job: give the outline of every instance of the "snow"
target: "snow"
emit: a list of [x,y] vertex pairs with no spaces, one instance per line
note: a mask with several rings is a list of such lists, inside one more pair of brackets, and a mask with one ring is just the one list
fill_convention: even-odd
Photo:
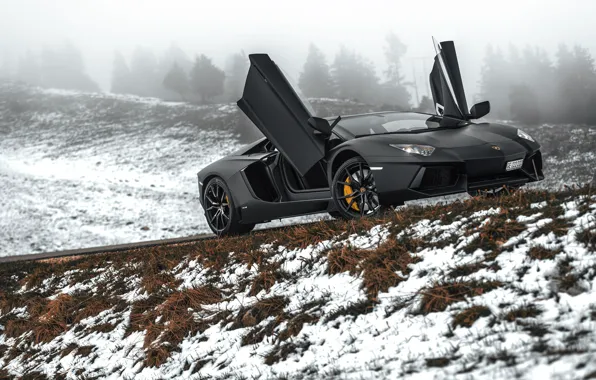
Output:
[[[0,230],[0,256],[35,253],[195,235],[210,232],[197,197],[196,172],[209,163],[238,149],[242,145],[234,128],[240,120],[234,103],[200,106],[136,96],[21,87],[15,85],[0,83]],[[558,187],[562,179],[566,183],[586,177],[586,170],[592,175],[594,162],[593,143],[596,131],[593,127],[569,127],[569,133],[553,126],[545,126],[540,130],[527,130],[542,141],[546,137],[558,147],[560,143],[559,132],[571,137],[575,146],[564,158],[545,154],[547,179],[539,186]],[[337,109],[343,114],[366,112],[371,107],[334,99],[313,99],[313,104],[335,114]],[[256,228],[261,228],[328,219],[327,213],[267,223]],[[408,202],[407,205],[443,203],[466,199],[466,194]],[[486,210],[486,217],[499,210]]]
[[[0,132],[6,131],[0,141],[0,234],[0,256],[34,253],[187,236],[210,232],[203,214],[198,198],[196,173],[204,166],[240,148],[242,144],[231,129],[202,128],[202,122],[219,125],[235,124],[235,105],[197,106],[125,95],[79,93],[74,91],[38,89],[29,96],[33,99],[48,103],[68,101],[68,106],[33,111],[21,116],[18,123],[0,116]],[[265,224],[258,228],[315,220],[322,216],[310,216]],[[130,113],[121,118],[121,108]],[[2,115],[2,103],[0,98],[0,115]]]
[[[550,247],[562,250],[553,259],[539,260],[528,257],[529,249],[544,242],[545,235],[529,238],[537,227],[549,221],[536,214],[518,220],[527,228],[502,243],[503,252],[494,258],[493,269],[482,268],[456,281],[501,281],[503,286],[472,295],[451,304],[445,310],[424,314],[419,311],[424,290],[446,280],[448,272],[456,266],[484,261],[488,252],[480,249],[471,254],[463,250],[469,240],[462,231],[482,224],[492,217],[499,217],[500,209],[490,208],[465,215],[453,222],[422,220],[395,234],[390,233],[390,224],[375,226],[364,234],[346,234],[302,248],[275,247],[269,241],[258,248],[264,252],[276,250],[271,260],[281,264],[287,278],[278,281],[267,291],[251,296],[246,288],[239,287],[240,279],[251,279],[259,273],[259,265],[248,266],[233,262],[225,267],[216,284],[199,261],[189,258],[183,260],[170,272],[182,281],[180,289],[210,284],[217,287],[232,286],[236,291],[217,304],[207,305],[195,313],[197,318],[225,311],[235,313],[261,300],[277,296],[288,298],[284,311],[291,315],[313,300],[321,303],[320,309],[311,311],[322,318],[304,325],[297,335],[284,342],[277,341],[274,334],[255,344],[242,346],[241,340],[253,327],[230,328],[230,324],[218,323],[195,335],[187,335],[162,366],[144,367],[143,331],[124,336],[130,309],[118,313],[108,310],[79,322],[87,327],[110,321],[118,326],[108,334],[79,332],[73,327],[50,342],[37,344],[40,353],[28,359],[20,356],[7,363],[0,358],[0,365],[14,375],[31,368],[75,380],[74,369],[82,369],[82,376],[98,376],[109,379],[133,377],[137,379],[243,378],[266,379],[283,377],[308,379],[335,377],[347,379],[408,377],[417,379],[440,378],[509,378],[534,379],[538,376],[549,378],[582,378],[596,371],[596,252],[577,240],[576,232],[596,227],[596,209],[579,207],[578,199],[563,202],[564,218],[573,224],[565,236],[550,241]],[[397,286],[379,294],[377,303],[369,313],[326,319],[334,311],[366,300],[362,276],[346,272],[330,275],[327,270],[327,250],[332,247],[374,250],[381,243],[404,235],[430,241],[437,237],[437,230],[458,235],[457,242],[445,246],[432,244],[410,253],[420,259],[409,266],[409,272]],[[107,275],[119,275],[108,264],[93,277],[74,285],[67,285],[76,271],[67,272],[56,286],[57,295],[95,286]],[[489,307],[491,315],[478,318],[470,327],[452,326],[453,316],[472,305]],[[559,274],[561,261],[569,262],[570,273],[579,277],[577,292],[560,290]],[[280,345],[294,343],[298,349],[280,362],[265,364],[263,359]],[[80,356],[73,352],[63,357],[53,354],[71,344],[94,346],[91,356]],[[541,312],[537,315],[512,321],[505,318],[508,313],[530,305]],[[125,298],[132,301],[141,295],[139,281],[131,281]],[[446,358],[443,366],[430,366],[429,359]],[[0,344],[12,344],[14,339],[0,336]],[[269,317],[256,326],[266,326],[275,317]],[[545,328],[544,333],[533,333],[532,326]],[[55,280],[48,280],[39,287],[41,291]],[[204,361],[200,370],[193,367],[198,360]],[[281,332],[288,322],[284,322],[274,330]],[[21,308],[11,313],[25,313]]]

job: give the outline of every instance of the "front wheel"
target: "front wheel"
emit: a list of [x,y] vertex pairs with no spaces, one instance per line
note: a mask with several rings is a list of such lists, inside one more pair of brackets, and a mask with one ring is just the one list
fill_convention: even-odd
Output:
[[216,236],[223,236],[241,234],[250,232],[254,228],[255,224],[241,224],[229,189],[225,182],[219,178],[213,178],[206,185],[203,196],[203,203],[205,210],[205,215],[210,228]]
[[332,181],[332,195],[337,211],[338,216],[345,219],[353,219],[368,216],[374,216],[380,213],[381,207],[373,173],[366,161],[361,157],[354,157],[342,164],[336,172]]

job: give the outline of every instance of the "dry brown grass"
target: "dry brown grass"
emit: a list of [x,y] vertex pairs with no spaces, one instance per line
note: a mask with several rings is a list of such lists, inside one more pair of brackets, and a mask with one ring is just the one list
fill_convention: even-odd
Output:
[[500,282],[496,281],[487,281],[483,282],[473,281],[467,282],[439,283],[431,287],[423,289],[419,292],[422,296],[421,303],[421,311],[425,314],[444,311],[450,305],[454,303],[466,300],[467,297],[471,297],[483,294],[489,291],[504,285]]
[[[369,251],[347,247],[330,249],[326,254],[329,275],[346,272],[362,278],[367,299],[332,313],[336,318],[341,315],[360,315],[373,309],[379,294],[400,283],[410,272],[411,264],[418,260],[414,253],[420,248],[440,245],[446,242],[432,243],[408,238],[394,239],[398,232],[423,219],[438,219],[445,225],[478,210],[501,207],[501,213],[491,216],[488,224],[470,229],[468,233],[478,232],[480,236],[468,246],[489,250],[485,262],[495,258],[501,251],[500,245],[527,227],[514,221],[517,215],[537,212],[528,208],[531,203],[546,201],[548,205],[540,210],[547,217],[555,218],[554,222],[543,227],[560,235],[567,232],[567,221],[558,217],[564,211],[560,206],[566,198],[592,194],[593,190],[583,188],[554,193],[543,191],[520,191],[509,197],[490,199],[478,197],[450,204],[425,207],[414,206],[376,218],[347,221],[336,220],[255,232],[246,236],[198,241],[186,244],[138,249],[122,252],[39,262],[15,263],[0,265],[0,311],[4,314],[16,307],[26,306],[30,318],[24,319],[3,315],[0,319],[7,337],[20,337],[28,343],[51,340],[80,321],[113,307],[117,310],[131,309],[128,331],[145,331],[146,365],[162,365],[187,334],[195,334],[216,323],[232,323],[232,328],[249,327],[250,331],[243,339],[243,343],[261,342],[264,337],[275,337],[279,344],[269,360],[278,360],[301,350],[291,338],[298,335],[306,323],[315,323],[321,317],[317,311],[286,312],[287,300],[282,297],[268,297],[235,313],[223,311],[210,319],[200,319],[202,306],[220,302],[237,291],[246,291],[252,296],[262,295],[277,283],[288,279],[278,263],[272,263],[278,247],[299,248],[351,234],[366,234],[373,226],[390,223],[391,238]],[[212,287],[178,290],[180,282],[174,278],[174,268],[185,260],[196,259],[206,270],[207,278],[215,283],[233,265],[259,266],[257,275],[226,288],[218,289]],[[444,310],[452,304],[501,286],[499,282],[459,282],[437,283],[421,291],[421,312],[427,313]],[[97,286],[97,293],[62,295],[51,301],[46,297],[56,294],[59,281],[67,271],[76,270],[69,278],[70,285],[86,281],[97,275],[96,269],[108,268],[116,273]],[[129,278],[141,278],[141,286],[150,294],[150,298],[130,305],[118,296],[131,290]],[[487,311],[478,306],[473,306],[457,314],[453,323],[457,326],[470,325]],[[572,271],[572,265],[563,261],[559,265],[559,280],[564,290],[577,285],[579,275]],[[491,263],[475,263],[454,268],[449,274],[453,277],[467,276]],[[594,231],[587,230],[577,235],[579,241],[593,249],[595,244]],[[557,254],[536,248],[528,253],[534,259],[550,259]],[[84,331],[110,332],[116,326],[111,323],[104,323]],[[53,276],[58,280],[47,282],[42,294],[38,286]],[[586,197],[581,209],[588,213],[590,200]],[[14,292],[23,285],[27,288],[23,294]],[[264,243],[272,244],[272,249],[262,249]],[[278,327],[284,322],[288,322],[280,332]],[[322,255],[314,259],[325,261]]]
[[480,305],[476,305],[468,308],[456,314],[453,320],[452,325],[454,327],[460,326],[463,327],[471,327],[480,317],[491,316],[491,310],[485,306]]
[[470,275],[477,272],[482,269],[487,268],[486,264],[482,262],[475,262],[473,263],[469,263],[457,266],[448,273],[448,276],[453,278],[469,276]]
[[526,226],[514,220],[509,220],[509,215],[505,212],[501,212],[500,215],[491,217],[489,222],[485,224],[477,230],[480,232],[480,241],[494,241],[497,245],[501,245],[511,238],[516,236],[526,230]]
[[589,229],[585,229],[580,232],[577,232],[576,235],[577,240],[583,244],[589,249],[596,251],[596,230]]
[[313,323],[317,322],[319,319],[319,317],[305,313],[301,313],[296,316],[288,321],[286,328],[279,333],[278,338],[280,340],[286,340],[293,336],[297,336],[303,328],[304,324]]
[[144,346],[147,355],[144,365],[151,366],[158,366],[164,363],[172,352],[187,335],[202,331],[209,325],[210,321],[197,321],[193,313],[201,310],[202,306],[221,302],[223,297],[221,291],[213,286],[208,285],[203,287],[186,289],[172,293],[165,298],[161,297],[155,297],[134,304],[131,312],[129,332],[134,331],[145,331]]
[[569,228],[570,228],[574,225],[567,220],[562,218],[554,218],[551,222],[544,225],[536,230],[533,234],[534,237],[539,237],[543,235],[548,235],[552,233],[557,237],[561,237],[565,236],[568,232]]
[[146,354],[145,365],[149,367],[158,367],[165,363],[170,356],[170,351],[167,347],[161,346],[153,346],[146,350]]
[[32,324],[29,319],[19,318],[9,319],[6,323],[4,330],[4,334],[9,338],[16,338],[30,331],[31,331]]
[[530,248],[528,252],[529,257],[535,260],[549,260],[555,258],[558,254],[562,252],[561,248],[551,249],[538,245]]
[[514,309],[508,312],[503,318],[511,323],[519,318],[534,318],[541,314],[542,310],[535,306],[536,305],[529,305],[521,306]]
[[363,285],[367,291],[368,296],[372,300],[376,300],[379,292],[386,292],[389,288],[397,285],[397,284],[404,279],[397,274],[398,271],[406,276],[410,271],[409,265],[418,261],[418,259],[410,254],[410,250],[414,250],[415,244],[409,239],[398,240],[394,238],[389,238],[374,249],[367,250],[361,249],[353,249],[349,247],[344,247],[333,249],[328,252],[328,274],[335,274],[343,272],[348,272],[353,275],[363,274]]
[[255,296],[262,291],[268,292],[275,283],[283,278],[283,275],[279,271],[279,265],[272,265],[267,268],[263,268],[255,277],[252,282],[251,287],[249,292],[249,296]]
[[355,250],[350,247],[341,247],[328,251],[327,262],[328,260],[328,273],[332,275],[343,272],[349,272],[350,274],[354,274],[358,272],[359,264],[366,256],[368,252],[364,250]]

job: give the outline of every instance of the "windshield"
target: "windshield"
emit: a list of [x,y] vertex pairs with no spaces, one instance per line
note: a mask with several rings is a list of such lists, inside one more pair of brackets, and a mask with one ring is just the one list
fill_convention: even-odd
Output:
[[440,118],[433,115],[415,113],[391,112],[389,113],[382,113],[343,118],[338,126],[344,130],[355,136],[385,133],[395,133],[440,128]]

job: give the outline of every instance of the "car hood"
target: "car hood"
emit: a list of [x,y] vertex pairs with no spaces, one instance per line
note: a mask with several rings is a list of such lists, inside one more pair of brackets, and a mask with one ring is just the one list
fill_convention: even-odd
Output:
[[465,126],[454,128],[442,128],[430,130],[417,131],[412,133],[394,133],[371,135],[359,137],[358,139],[377,140],[384,143],[404,143],[429,145],[439,148],[456,148],[476,146],[487,144],[497,144],[514,140],[519,140],[517,133],[517,128],[498,124],[488,123],[482,123],[480,124],[470,124]]

